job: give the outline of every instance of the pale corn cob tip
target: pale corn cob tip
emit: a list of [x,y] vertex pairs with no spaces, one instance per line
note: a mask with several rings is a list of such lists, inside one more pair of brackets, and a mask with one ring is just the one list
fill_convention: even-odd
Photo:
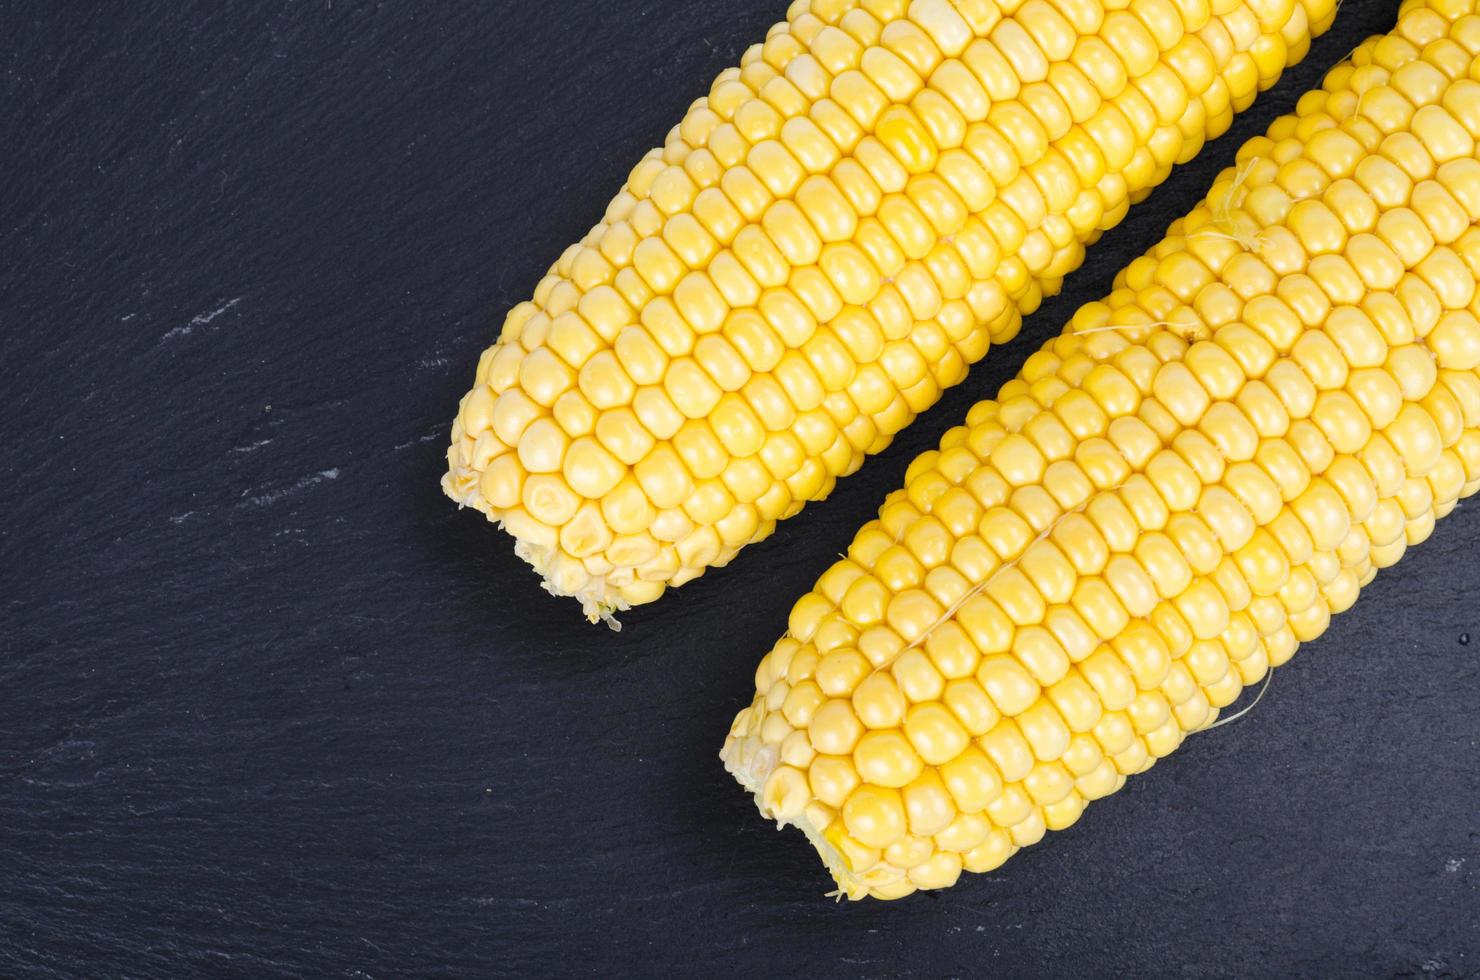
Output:
[[599,225],[563,255],[527,301],[510,312],[498,343],[485,352],[453,429],[445,487],[450,496],[502,523],[553,594],[576,596],[592,619],[650,600],[728,560],[852,472],[1017,327],[1083,258],[1085,248],[1277,79],[1334,16],[1333,0],[801,0],[763,42],[753,47],[634,170]]
[[912,464],[901,488],[791,612],[788,632],[757,668],[755,700],[736,719],[721,756],[767,816],[804,829],[846,896],[890,898],[953,884],[962,871],[988,872],[1173,751],[1355,601],[1361,588],[1480,486],[1480,32],[1475,0],[1409,0],[1392,34],[1366,41],[1288,116],[1245,145],[1205,201],[1119,276],[1108,299],[1081,308],[1064,332],[1028,359],[1020,375]]

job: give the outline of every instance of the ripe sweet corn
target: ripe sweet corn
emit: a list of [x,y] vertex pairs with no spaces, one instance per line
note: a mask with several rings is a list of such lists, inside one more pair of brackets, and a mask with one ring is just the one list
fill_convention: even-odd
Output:
[[1379,568],[1391,565],[1480,483],[1480,24],[1476,0],[1407,0],[1392,34],[1367,40],[1288,116],[1245,145],[1204,202],[1120,274],[1108,299],[1080,308],[1064,332],[1029,358],[1020,374],[910,466],[905,483],[791,612],[788,631],[757,668],[755,701],[737,717],[721,756],[767,816],[804,829],[846,896],[889,898],[953,885],[962,871],[988,872],[1167,755],[1351,605]]
[[511,310],[497,343],[485,351],[453,427],[445,492],[502,524],[554,594],[578,597],[592,620],[642,602],[726,562],[878,451],[1040,303],[1082,259],[1085,246],[1229,123],[1330,25],[1337,0],[796,0],[785,21],[720,77],[668,137],[635,168],[599,225],[561,257],[528,301]]

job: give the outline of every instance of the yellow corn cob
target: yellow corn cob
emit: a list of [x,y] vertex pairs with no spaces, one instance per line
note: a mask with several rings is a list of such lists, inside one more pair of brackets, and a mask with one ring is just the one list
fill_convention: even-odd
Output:
[[1353,603],[1361,586],[1426,536],[1459,499],[1480,489],[1480,81],[1478,0],[1408,0],[1392,34],[1367,41],[1291,114],[1245,145],[1204,202],[1122,273],[1106,301],[1089,304],[1004,387],[910,466],[905,483],[789,615],[789,631],[757,668],[755,701],[737,717],[721,757],[767,815],[805,830],[846,896],[892,898],[953,884],[962,871],[990,871],[1166,755]]
[[798,0],[764,43],[753,47],[635,169],[598,226],[562,256],[528,301],[511,310],[498,342],[485,351],[453,427],[445,491],[502,523],[553,594],[576,596],[592,619],[655,597],[727,560],[853,471],[1020,323],[1083,257],[1084,248],[1270,85],[1334,17],[1335,0]]

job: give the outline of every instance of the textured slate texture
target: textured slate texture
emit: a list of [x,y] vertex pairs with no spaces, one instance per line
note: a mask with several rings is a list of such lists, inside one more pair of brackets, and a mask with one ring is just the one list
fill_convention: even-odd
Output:
[[1004,976],[1475,976],[1480,969],[1480,641],[1480,512],[1467,504],[1288,667],[1249,718],[1204,737],[1000,872],[897,904],[832,905],[822,871],[799,834],[772,831],[723,772],[715,751],[790,607],[922,451],[1194,202],[1237,148],[1367,34],[1390,26],[1396,0],[1351,0],[1308,61],[1099,247],[1060,298],[858,476],[735,563],[628,617],[621,635],[584,625],[570,604],[545,596],[497,530],[440,496],[445,432],[481,349],[559,251],[588,228],[631,164],[782,10],[782,4],[679,0],[428,3],[349,0],[134,0],[118,3],[0,3],[0,599],[0,975],[8,977],[679,975]]

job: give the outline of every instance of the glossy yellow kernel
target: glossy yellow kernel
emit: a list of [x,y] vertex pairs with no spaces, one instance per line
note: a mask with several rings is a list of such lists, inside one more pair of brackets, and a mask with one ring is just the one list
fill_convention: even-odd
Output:
[[1117,635],[1129,621],[1128,613],[1101,577],[1082,579],[1076,587],[1072,603],[1075,610],[1100,639],[1108,639]]
[[925,173],[932,169],[937,159],[938,149],[929,133],[916,114],[902,106],[894,106],[884,112],[879,119],[874,131],[878,139],[911,174]]
[[1045,694],[1071,731],[1077,733],[1090,731],[1098,721],[1102,711],[1101,703],[1095,691],[1082,676],[1076,673],[1072,673],[1046,690]]
[[871,666],[866,658],[855,649],[846,647],[829,652],[819,663],[815,677],[822,691],[831,697],[850,697],[857,689],[863,679],[870,675]]
[[900,788],[913,781],[923,769],[923,761],[904,734],[897,730],[878,730],[865,732],[858,741],[853,753],[854,764],[860,776],[868,783],[880,786]]
[[903,837],[907,829],[907,817],[902,798],[896,789],[864,784],[853,791],[842,806],[841,816],[849,834],[867,847],[886,848]]
[[1023,781],[1023,788],[1038,806],[1045,807],[1061,801],[1070,795],[1074,788],[1074,778],[1065,767],[1056,762],[1037,764]]
[[853,751],[863,734],[864,729],[849,701],[834,699],[825,702],[815,707],[806,726],[809,738],[813,747],[817,752],[828,755],[847,755]]
[[[912,832],[907,834],[885,849],[882,856],[885,863],[892,869],[908,871],[920,866],[929,860],[935,852],[934,842],[927,836],[921,836]],[[907,805],[907,823],[912,815]]]
[[479,478],[479,491],[482,497],[491,507],[503,509],[516,506],[522,498],[523,484],[527,474],[515,455],[505,454],[490,462]]
[[808,781],[812,794],[818,801],[835,808],[843,806],[848,797],[861,783],[849,757],[822,755],[815,756],[808,767]]
[[984,657],[976,673],[976,678],[987,695],[1002,714],[1013,716],[1024,710],[1037,699],[1041,691],[1040,685],[1017,658],[1003,655]]
[[[976,647],[962,627],[956,622],[944,621],[931,631],[924,645],[928,657],[943,677],[952,680],[973,676],[979,664],[980,655]],[[965,593],[970,588],[962,578],[954,591]],[[947,568],[931,574],[936,576],[954,572]]]
[[985,873],[1000,867],[1017,849],[1006,831],[999,829],[993,831],[984,842],[962,855],[963,866],[966,870],[976,873]]
[[550,528],[558,528],[573,517],[582,502],[559,475],[530,475],[523,483],[521,503],[530,516]]
[[932,769],[927,771],[902,790],[901,794],[906,808],[907,822],[911,834],[923,837],[929,837],[944,830],[955,819],[957,812],[952,796],[938,773]]
[[1030,846],[1041,841],[1047,829],[1041,810],[1034,808],[1029,810],[1028,815],[1010,828],[1009,833],[1014,843],[1020,847]]
[[1000,719],[1000,712],[977,680],[973,678],[961,678],[948,682],[942,695],[942,702],[952,713],[965,729],[973,737],[981,735],[990,730]]
[[961,811],[966,812],[978,812],[996,800],[1001,793],[1003,785],[1001,775],[991,759],[976,747],[969,747],[956,757],[940,766],[940,774],[943,784]]
[[627,473],[627,467],[604,448],[600,442],[590,437],[583,437],[570,444],[564,455],[562,468],[566,481],[574,491],[586,498],[595,500],[603,497],[617,485]]
[[1040,699],[1019,715],[1015,720],[1018,728],[1038,759],[1048,761],[1058,759],[1067,748],[1072,732],[1050,699]]
[[1170,668],[1171,657],[1164,639],[1155,629],[1143,624],[1138,625],[1118,635],[1110,642],[1110,648],[1130,672],[1137,686],[1143,690],[1153,689],[1161,684]]
[[1021,731],[1012,719],[1004,718],[988,732],[976,738],[977,745],[991,761],[1004,782],[1014,782],[1023,778],[1032,767],[1035,759],[1032,748]]
[[1050,685],[1057,682],[1068,672],[1070,665],[1068,653],[1051,630],[1039,625],[1029,625],[1018,630],[1014,640],[1013,656],[1032,676],[1039,685]]
[[980,813],[968,812],[958,812],[948,825],[934,835],[934,843],[941,849],[964,854],[977,848],[988,840],[993,830],[993,826],[990,820]]

